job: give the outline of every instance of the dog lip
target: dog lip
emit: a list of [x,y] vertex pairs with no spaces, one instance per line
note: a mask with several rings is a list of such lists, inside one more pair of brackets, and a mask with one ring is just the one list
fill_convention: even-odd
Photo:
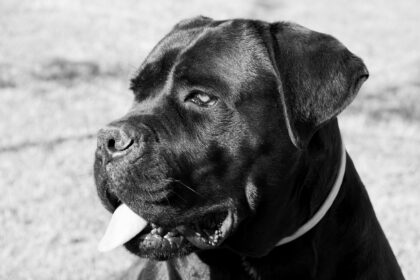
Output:
[[183,234],[187,240],[195,246],[200,249],[209,249],[220,246],[223,242],[229,235],[231,231],[233,223],[233,216],[230,210],[225,212],[225,217],[221,223],[222,224],[218,224],[216,228],[211,230],[204,229],[200,227],[199,223],[195,223],[191,226],[192,225],[181,225],[176,229]]
[[[158,216],[148,214],[140,209],[134,210],[139,213],[148,221],[149,225],[130,240],[124,244],[127,249],[140,256],[147,254],[153,254],[154,251],[161,256],[166,254],[170,256],[182,255],[182,252],[200,249],[211,249],[220,246],[225,239],[229,236],[233,225],[232,211],[226,205],[222,207],[214,205],[203,214],[199,216],[179,216],[177,223],[174,221],[170,222],[165,219],[161,221]],[[110,212],[114,212],[124,200],[108,188],[105,192],[105,197],[106,203]],[[164,239],[164,235],[160,236],[156,236],[151,232],[153,223],[162,228],[167,232],[174,231],[179,231],[179,236]],[[194,227],[194,224],[206,225],[207,219],[212,219],[215,215],[219,217],[212,220],[219,221],[215,230],[209,233],[199,229],[199,226]]]
[[[204,250],[216,248],[221,245],[226,238],[230,235],[233,224],[233,218],[232,211],[227,209],[223,210],[219,210],[209,212],[197,218],[189,219],[190,221],[171,227],[155,224],[150,221],[145,229],[140,232],[130,240],[124,244],[127,249],[138,256],[152,258],[160,260],[165,260],[177,256],[182,256],[198,249]],[[206,219],[211,215],[219,215],[223,219],[211,233],[204,233],[207,229],[197,229],[195,220],[199,220],[198,224],[206,224]],[[216,231],[220,232],[216,236]]]
[[118,206],[122,204],[122,201],[115,195],[110,192],[109,189],[106,189],[105,192],[106,201],[105,203],[111,207],[108,207],[108,209],[113,213],[118,207]]

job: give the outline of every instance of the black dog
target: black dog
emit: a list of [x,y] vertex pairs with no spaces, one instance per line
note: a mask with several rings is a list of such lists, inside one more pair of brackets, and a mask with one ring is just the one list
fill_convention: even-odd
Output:
[[364,63],[333,37],[286,22],[270,23],[250,20],[215,21],[209,18],[199,17],[181,22],[154,48],[130,84],[136,101],[129,113],[99,132],[95,166],[95,177],[99,195],[106,208],[112,212],[118,207],[135,212],[141,226],[129,236],[125,246],[131,252],[147,259],[141,259],[130,275],[140,279],[403,279],[401,271],[376,217],[364,187],[349,156],[345,153],[336,117],[354,98],[363,82],[369,77]]

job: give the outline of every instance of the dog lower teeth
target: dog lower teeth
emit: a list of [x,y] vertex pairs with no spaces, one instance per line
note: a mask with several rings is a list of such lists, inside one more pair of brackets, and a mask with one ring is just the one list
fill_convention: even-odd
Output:
[[209,214],[205,219],[202,219],[198,222],[191,223],[187,226],[182,225],[172,229],[166,228],[153,223],[149,223],[148,233],[143,234],[141,237],[147,246],[156,246],[160,247],[169,246],[173,248],[178,247],[185,238],[194,245],[200,248],[205,248],[209,246],[214,247],[220,243],[224,235],[221,229],[223,222],[226,217],[226,213]]
[[168,231],[164,237],[166,238],[173,237],[174,237],[178,235],[178,232],[176,231],[169,231],[169,233]]
[[166,229],[155,224],[150,224],[151,228],[150,232],[147,234],[146,234],[143,236],[144,240],[159,239],[166,239],[172,242],[173,240],[173,238],[177,237],[181,234],[175,229],[173,229],[169,231]]
[[222,231],[219,229],[213,230],[205,229],[201,229],[197,227],[195,229],[195,235],[201,239],[201,240],[207,244],[212,246],[216,246],[219,242],[222,236]]
[[162,227],[156,227],[158,228],[153,228],[151,232],[153,235],[153,233],[158,235],[162,235],[166,232],[165,231]]

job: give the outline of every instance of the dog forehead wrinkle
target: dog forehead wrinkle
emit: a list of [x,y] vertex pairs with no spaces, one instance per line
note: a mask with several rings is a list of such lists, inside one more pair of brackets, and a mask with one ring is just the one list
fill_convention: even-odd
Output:
[[[258,34],[249,23],[239,20],[217,22],[213,21],[203,26],[185,29],[174,29],[155,47],[142,66],[139,75],[134,80],[139,86],[148,85],[141,77],[144,71],[150,78],[149,87],[144,90],[146,95],[156,95],[163,92],[169,93],[173,90],[174,82],[174,73],[178,68],[181,72],[185,68],[195,76],[193,80],[198,84],[218,85],[217,92],[221,93],[242,91],[242,86],[247,90],[249,81],[258,79],[260,74],[256,69],[260,68],[257,64],[265,61],[267,56],[263,54],[265,50],[261,46]],[[164,75],[160,72],[158,81],[154,80],[152,76],[147,70],[147,65],[161,63],[165,58],[165,53],[173,52],[170,65],[165,66],[166,70]],[[189,59],[190,63],[182,67],[182,62]],[[203,50],[210,52],[210,56],[203,55]],[[222,47],[218,50],[214,44],[218,44]],[[197,54],[194,59],[194,52]],[[232,40],[237,42],[232,44]],[[247,75],[246,80],[243,75]]]
[[181,55],[182,55],[195,45],[201,38],[205,37],[208,33],[208,32],[217,30],[218,31],[226,26],[231,24],[232,21],[226,21],[224,22],[219,23],[221,24],[210,26],[206,26],[202,28],[195,38],[192,39],[189,43],[183,50],[181,53]]
[[161,104],[162,102],[161,98],[160,97],[155,95],[156,96],[149,96],[142,100],[141,101],[141,102],[137,101],[133,102],[133,103],[129,111],[126,115],[125,117],[128,118],[130,117],[139,115],[139,113],[144,114],[149,114],[153,113],[154,108],[155,108]]
[[214,21],[212,20],[214,19],[204,16],[200,15],[198,16],[182,20],[175,25],[174,29],[189,29],[193,28],[202,27],[203,25],[207,25]]
[[170,31],[167,35],[162,38],[152,50],[146,58],[145,61],[140,68],[144,67],[144,64],[150,61],[157,61],[168,51],[173,49],[177,49],[179,50],[183,49],[190,44],[192,40],[193,40],[201,33],[205,26],[200,26],[200,27],[184,29],[179,29],[175,27],[174,29]]
[[201,33],[202,33],[205,26],[187,29],[174,29],[163,38],[152,50],[141,65],[132,79],[130,88],[136,93],[137,99],[141,100],[145,97],[142,95],[148,95],[155,94],[159,91],[157,89],[164,86],[180,52],[184,49]]
[[222,94],[226,92],[239,93],[250,88],[249,84],[257,82],[260,78],[262,69],[269,69],[270,62],[259,34],[249,23],[243,24],[239,21],[231,21],[212,28],[208,28],[204,31],[186,48],[179,54],[178,61],[174,67],[176,72],[176,77],[198,84],[206,83],[214,85],[221,85],[218,89],[218,93]]

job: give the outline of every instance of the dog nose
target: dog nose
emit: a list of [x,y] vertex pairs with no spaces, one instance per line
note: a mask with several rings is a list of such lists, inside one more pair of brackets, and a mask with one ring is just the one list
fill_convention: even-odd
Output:
[[123,156],[129,152],[132,145],[134,141],[133,137],[130,137],[129,133],[126,128],[122,127],[107,127],[99,130],[98,135],[97,147],[106,161],[119,157]]

